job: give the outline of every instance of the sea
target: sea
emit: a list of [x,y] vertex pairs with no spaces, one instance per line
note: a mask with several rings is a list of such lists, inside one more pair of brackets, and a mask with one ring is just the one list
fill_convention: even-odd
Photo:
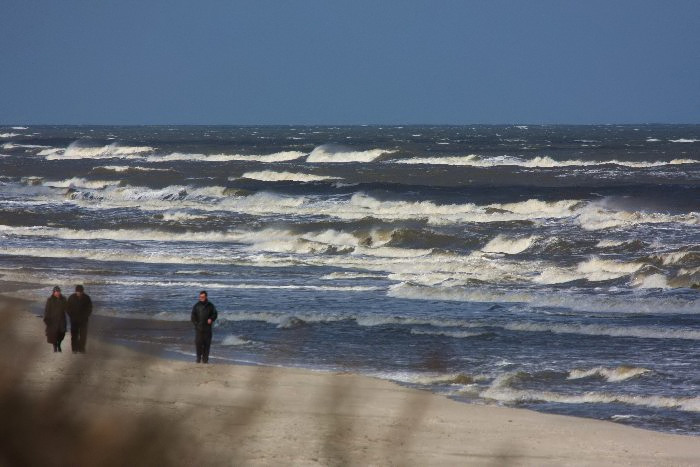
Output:
[[287,126],[0,126],[0,280],[37,284],[41,287],[12,292],[42,304],[53,285],[84,284],[106,337],[122,343],[144,343],[181,358],[194,360],[193,332],[188,318],[200,290],[207,290],[220,315],[214,330],[212,361],[292,367],[362,374],[430,391],[467,403],[494,404],[605,420],[665,432],[700,435],[700,125],[637,125]]

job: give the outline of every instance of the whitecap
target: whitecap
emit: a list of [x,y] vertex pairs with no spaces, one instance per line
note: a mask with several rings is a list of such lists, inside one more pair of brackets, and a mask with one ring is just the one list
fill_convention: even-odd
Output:
[[281,181],[306,182],[314,182],[330,180],[338,180],[342,178],[338,177],[311,174],[286,172],[264,171],[257,171],[253,172],[246,172],[240,178],[244,178],[263,181],[270,181],[274,182]]
[[373,149],[362,151],[355,151],[344,148],[337,147],[334,145],[322,145],[315,148],[309,155],[306,160],[311,163],[338,163],[361,162],[371,162],[384,155],[396,152],[392,150],[378,149]]

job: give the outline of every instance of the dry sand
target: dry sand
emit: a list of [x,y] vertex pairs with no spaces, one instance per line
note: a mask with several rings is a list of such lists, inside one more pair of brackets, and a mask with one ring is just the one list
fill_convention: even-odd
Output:
[[[21,356],[4,354],[0,362],[14,364],[32,353],[35,357],[29,365],[22,361],[22,391],[38,397],[66,379],[80,381],[82,405],[87,416],[98,417],[113,413],[160,417],[183,434],[183,439],[200,453],[184,455],[175,462],[185,465],[589,465],[700,465],[700,438],[666,434],[637,429],[608,422],[539,413],[517,409],[459,403],[428,392],[406,388],[389,382],[350,374],[333,374],[293,369],[217,364],[202,365],[147,356],[137,351],[90,340],[87,355],[54,354],[44,341],[42,319],[26,311],[13,311],[4,306],[3,324],[13,317],[16,333],[30,350]],[[11,308],[27,308],[16,301]],[[68,335],[63,348],[70,348]]]

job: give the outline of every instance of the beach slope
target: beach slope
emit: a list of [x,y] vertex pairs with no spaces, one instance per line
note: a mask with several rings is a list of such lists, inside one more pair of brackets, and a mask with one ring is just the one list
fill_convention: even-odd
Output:
[[120,420],[157,420],[179,436],[172,438],[173,447],[161,438],[153,448],[182,453],[169,461],[174,464],[227,465],[633,465],[698,465],[700,461],[700,440],[696,437],[657,433],[601,421],[545,414],[524,410],[459,403],[431,393],[407,388],[389,382],[350,374],[333,374],[293,369],[219,364],[201,365],[149,356],[133,350],[90,340],[88,354],[54,353],[44,341],[42,319],[23,310],[19,301],[0,311],[11,332],[3,334],[3,340],[22,352],[3,352],[1,375],[12,375],[26,398],[37,401],[63,390],[72,393],[71,400],[79,400],[80,408],[60,416],[104,421],[115,431],[129,426],[108,422],[110,416]]

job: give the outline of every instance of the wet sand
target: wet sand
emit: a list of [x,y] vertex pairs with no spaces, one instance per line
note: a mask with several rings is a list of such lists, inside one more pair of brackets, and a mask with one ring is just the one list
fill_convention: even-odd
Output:
[[[87,355],[71,355],[69,337],[63,342],[64,353],[54,354],[44,340],[42,319],[28,311],[29,303],[2,298],[0,305],[3,322],[12,323],[15,334],[33,357],[23,368],[22,383],[27,394],[39,396],[69,378],[80,378],[84,410],[91,414],[115,413],[140,416],[152,414],[183,433],[195,451],[177,460],[184,465],[331,465],[634,465],[700,465],[700,438],[658,433],[606,422],[501,407],[463,404],[428,392],[403,387],[390,382],[351,374],[335,374],[294,369],[218,364],[201,365],[162,358],[89,338]],[[5,367],[16,361],[17,356],[0,359]]]

